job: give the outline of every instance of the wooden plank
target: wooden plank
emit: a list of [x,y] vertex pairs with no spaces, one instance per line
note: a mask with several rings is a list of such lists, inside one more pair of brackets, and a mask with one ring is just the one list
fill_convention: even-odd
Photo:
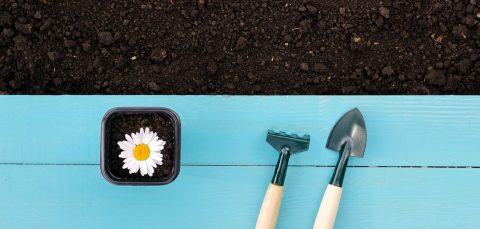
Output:
[[364,96],[356,97],[342,96],[336,97],[314,96],[280,96],[276,97],[222,96],[1,96],[0,101],[0,130],[0,163],[99,163],[99,146],[100,124],[103,115],[108,109],[118,106],[163,106],[172,108],[179,113],[183,123],[182,164],[253,165],[270,165],[276,162],[277,155],[265,141],[266,129],[272,129],[312,134],[312,141],[310,151],[292,157],[291,163],[298,165],[335,165],[337,154],[327,150],[324,147],[330,129],[342,114],[353,107],[358,106],[365,115],[368,132],[367,150],[364,159],[351,159],[351,165],[402,165],[463,166],[480,165],[480,158],[477,151],[480,146],[480,97],[448,96]]
[[[272,166],[184,166],[178,179],[169,185],[157,187],[114,186],[106,182],[101,176],[98,166],[10,165],[0,165],[0,228],[7,228],[243,228],[253,228],[269,180],[273,170]],[[344,192],[337,223],[336,229],[351,228],[385,229],[422,228],[478,228],[480,221],[478,216],[480,199],[480,183],[473,181],[478,178],[478,169],[444,169],[350,168],[347,172]],[[307,167],[290,167],[288,173],[283,201],[277,228],[311,228],[324,189],[333,168]]]

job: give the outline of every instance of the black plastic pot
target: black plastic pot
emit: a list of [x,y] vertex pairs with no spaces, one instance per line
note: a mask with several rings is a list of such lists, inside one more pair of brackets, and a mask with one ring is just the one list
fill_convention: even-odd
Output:
[[[181,124],[180,119],[177,113],[167,108],[155,107],[119,107],[108,110],[103,118],[101,126],[101,156],[100,160],[101,172],[104,178],[111,183],[119,185],[164,185],[170,183],[175,180],[179,173],[180,169],[181,145]],[[112,135],[117,134],[112,132],[112,120],[121,117],[133,117],[138,116],[145,117],[150,115],[155,116],[160,116],[169,121],[172,125],[172,129],[173,133],[169,133],[173,141],[167,141],[168,146],[173,152],[173,158],[169,159],[169,169],[165,169],[159,170],[167,174],[165,176],[152,178],[147,176],[143,177],[132,175],[124,176],[120,175],[116,156],[119,150],[113,144],[117,144],[112,141]],[[156,169],[162,169],[159,165]],[[118,133],[119,134],[127,134],[125,133]]]

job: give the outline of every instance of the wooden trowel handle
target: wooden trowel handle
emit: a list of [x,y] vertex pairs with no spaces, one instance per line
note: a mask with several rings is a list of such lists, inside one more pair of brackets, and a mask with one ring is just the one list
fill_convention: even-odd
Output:
[[342,193],[342,188],[334,185],[329,184],[326,189],[319,209],[316,218],[313,229],[332,229],[334,225]]
[[283,192],[283,186],[277,185],[270,183],[266,193],[258,216],[257,223],[255,229],[271,229],[275,228],[281,203]]

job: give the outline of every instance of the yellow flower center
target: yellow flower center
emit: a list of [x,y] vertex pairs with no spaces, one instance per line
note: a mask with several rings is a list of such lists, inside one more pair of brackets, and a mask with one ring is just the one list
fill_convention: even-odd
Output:
[[150,153],[150,149],[149,149],[148,145],[144,144],[137,144],[133,150],[133,154],[134,158],[140,161],[143,161],[149,158]]

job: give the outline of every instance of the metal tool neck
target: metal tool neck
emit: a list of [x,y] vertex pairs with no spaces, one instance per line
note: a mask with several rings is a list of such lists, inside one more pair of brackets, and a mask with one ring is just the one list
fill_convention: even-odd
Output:
[[286,147],[283,147],[279,154],[279,156],[275,170],[272,178],[271,183],[279,186],[283,186],[286,175],[290,153],[290,148]]
[[330,184],[338,187],[342,187],[345,174],[350,154],[350,151],[351,147],[349,142],[347,140],[342,146],[339,152],[340,154],[337,164],[335,168],[335,171],[331,179]]

